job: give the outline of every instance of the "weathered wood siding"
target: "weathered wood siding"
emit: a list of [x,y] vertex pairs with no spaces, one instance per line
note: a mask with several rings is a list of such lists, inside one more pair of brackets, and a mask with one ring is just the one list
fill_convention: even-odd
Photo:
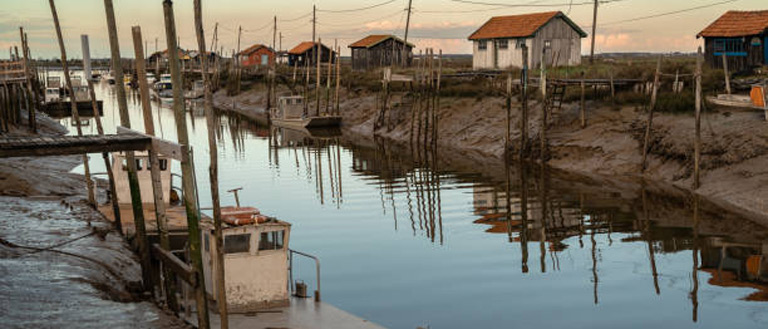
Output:
[[[294,67],[294,64],[298,64],[299,67],[306,65],[305,61],[308,60],[309,62],[309,66],[313,66],[316,65],[317,59],[317,54],[315,51],[318,47],[314,47],[301,54],[289,54],[289,65]],[[330,60],[335,64],[335,52],[332,52],[330,48],[323,46],[321,49],[321,63],[327,63],[329,60],[329,56],[331,56]]]
[[[728,67],[730,72],[737,72],[750,70],[754,67],[768,65],[766,62],[765,44],[767,35],[757,35],[742,38],[746,56],[727,56]],[[715,55],[715,40],[720,38],[705,38],[705,60],[707,65],[715,69],[723,69],[723,63],[721,55]],[[760,42],[760,46],[753,46],[752,43],[753,38],[759,38]]]
[[[581,35],[560,17],[554,19],[540,29],[533,38],[527,38],[525,42],[529,50],[529,67],[540,67],[543,55],[542,51],[546,41],[550,40],[550,48],[546,53],[547,67],[568,65],[573,66],[581,64]],[[508,39],[508,49],[498,49],[497,40],[487,40],[487,50],[479,50],[480,40],[473,41],[473,69],[504,69],[510,67],[522,67],[522,54],[521,49],[517,47],[517,39]]]
[[[352,48],[352,65],[354,70],[365,70],[380,67],[393,65],[393,63],[398,66],[402,64],[402,54],[404,43],[390,39],[369,48]],[[412,52],[412,47],[407,46],[406,51],[406,60],[407,66],[411,65],[413,59]]]

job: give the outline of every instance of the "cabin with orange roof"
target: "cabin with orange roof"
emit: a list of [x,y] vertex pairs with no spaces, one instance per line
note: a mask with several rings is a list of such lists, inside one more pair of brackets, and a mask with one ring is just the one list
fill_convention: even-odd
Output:
[[704,38],[705,44],[705,61],[711,68],[723,69],[723,55],[726,58],[729,70],[734,72],[747,71],[757,67],[768,65],[768,48],[766,44],[768,40],[768,10],[761,11],[728,11],[698,34],[696,38]]
[[336,52],[323,44],[315,42],[307,41],[301,43],[295,47],[288,51],[288,61],[290,66],[299,66],[299,67],[307,65],[312,66],[316,65],[317,61],[317,53],[319,48],[320,54],[320,63],[327,63],[330,61],[335,64],[335,58]]
[[253,68],[270,66],[275,63],[276,53],[272,48],[262,44],[256,44],[249,47],[239,53],[239,57],[241,66],[247,68]]
[[347,46],[351,49],[352,63],[353,70],[367,70],[380,67],[397,65],[398,66],[410,66],[413,59],[413,51],[414,45],[403,40],[393,35],[370,35]]
[[528,64],[530,68],[540,67],[543,60],[547,67],[581,65],[581,39],[588,36],[583,30],[563,13],[558,11],[549,12],[493,17],[467,38],[473,42],[473,69],[478,70],[492,70],[523,66],[522,49],[524,44],[528,49]]

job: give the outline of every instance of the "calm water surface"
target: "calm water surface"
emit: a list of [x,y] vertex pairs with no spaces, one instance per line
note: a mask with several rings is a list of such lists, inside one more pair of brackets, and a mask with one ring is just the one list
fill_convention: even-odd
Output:
[[[411,154],[382,143],[354,147],[344,136],[313,139],[300,133],[260,127],[236,116],[220,115],[219,161],[221,191],[242,186],[241,202],[292,223],[291,248],[316,255],[321,259],[323,300],[356,315],[392,328],[492,328],[534,326],[541,328],[563,327],[616,328],[766,328],[768,324],[768,241],[768,229],[705,205],[694,219],[690,197],[662,195],[656,190],[607,182],[574,180],[555,173],[515,165],[463,163],[447,154]],[[210,207],[206,124],[201,112],[192,108],[187,116],[202,206]],[[176,140],[171,107],[152,103],[156,129],[165,139]],[[105,129],[111,133],[119,122],[113,86],[98,85],[99,98],[105,100]],[[133,128],[143,130],[137,94],[128,94]],[[298,263],[300,277],[314,286],[312,263]],[[102,159],[92,155],[93,171],[103,171]],[[223,204],[234,204],[233,195],[224,194]],[[86,133],[97,132],[92,119]]]

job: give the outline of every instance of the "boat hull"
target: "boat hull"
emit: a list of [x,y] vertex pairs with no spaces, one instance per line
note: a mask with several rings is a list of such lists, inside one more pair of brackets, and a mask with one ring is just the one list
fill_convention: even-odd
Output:
[[272,123],[277,126],[292,128],[311,128],[334,127],[338,127],[341,123],[341,116],[323,116],[321,117],[311,117],[299,119],[272,119]]

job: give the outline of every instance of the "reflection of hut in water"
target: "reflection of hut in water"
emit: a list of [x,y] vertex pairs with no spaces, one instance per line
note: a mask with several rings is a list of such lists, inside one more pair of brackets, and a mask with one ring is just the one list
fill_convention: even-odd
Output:
[[751,288],[756,290],[743,299],[750,301],[768,301],[768,246],[768,242],[762,242],[761,244],[729,243],[720,238],[712,238],[707,240],[706,247],[701,249],[701,269],[713,276],[708,280],[708,284],[725,287],[732,287]]

